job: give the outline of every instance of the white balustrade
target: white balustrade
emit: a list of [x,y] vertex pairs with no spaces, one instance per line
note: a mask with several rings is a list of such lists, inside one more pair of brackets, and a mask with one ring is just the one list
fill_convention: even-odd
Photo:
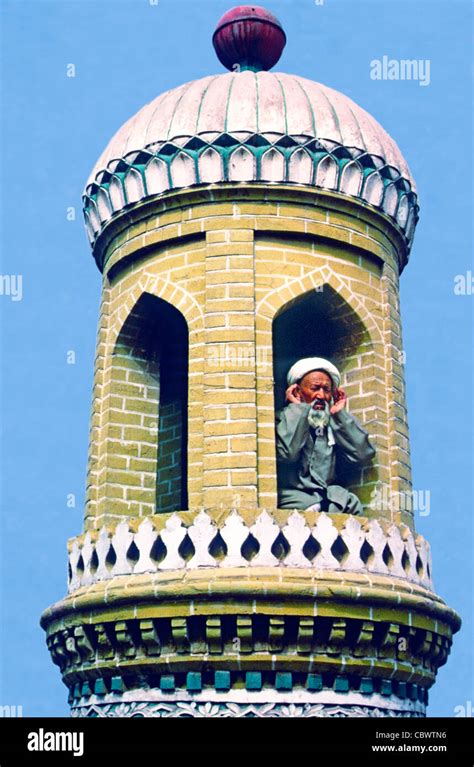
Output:
[[[105,526],[94,536],[89,532],[72,542],[69,555],[69,591],[117,576],[169,570],[227,567],[281,567],[325,569],[340,571],[365,572],[396,577],[431,588],[431,554],[427,542],[418,534],[415,540],[409,528],[390,524],[384,528],[378,520],[367,520],[348,515],[342,529],[337,528],[331,515],[323,512],[317,514],[316,522],[312,527],[303,512],[293,511],[283,525],[278,525],[274,517],[266,510],[262,511],[251,525],[247,523],[235,508],[226,518],[218,523],[203,509],[190,524],[185,524],[177,512],[169,517],[161,530],[156,527],[158,517],[145,518],[135,531],[126,520],[119,523],[112,534]],[[212,555],[214,543],[214,554],[219,547],[219,558]],[[189,545],[181,548],[186,536]],[[276,539],[284,545],[275,547]]]

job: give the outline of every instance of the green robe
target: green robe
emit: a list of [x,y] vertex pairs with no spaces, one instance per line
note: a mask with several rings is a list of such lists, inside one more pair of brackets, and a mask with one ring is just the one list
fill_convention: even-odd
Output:
[[334,435],[335,445],[328,445],[328,428],[315,430],[308,422],[308,415],[311,405],[307,403],[291,403],[277,413],[276,435],[279,481],[278,508],[306,509],[311,505],[319,503],[322,511],[358,514],[362,513],[363,507],[358,497],[336,482],[352,469],[361,467],[370,463],[375,454],[367,434],[353,417],[344,409],[331,416],[329,424]]

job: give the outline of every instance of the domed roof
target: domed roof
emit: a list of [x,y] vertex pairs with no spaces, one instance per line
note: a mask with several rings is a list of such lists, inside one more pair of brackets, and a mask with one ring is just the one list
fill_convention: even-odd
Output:
[[99,159],[88,180],[85,192],[85,214],[92,243],[109,219],[125,207],[168,190],[209,183],[261,181],[311,185],[354,196],[380,209],[396,221],[410,243],[416,222],[418,208],[414,181],[407,165],[395,142],[373,117],[346,96],[324,85],[295,75],[264,71],[238,70],[192,81],[163,93],[141,109],[118,130]]

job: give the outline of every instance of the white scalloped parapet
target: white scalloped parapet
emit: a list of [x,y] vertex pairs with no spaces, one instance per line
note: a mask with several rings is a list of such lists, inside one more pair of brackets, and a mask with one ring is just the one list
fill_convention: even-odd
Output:
[[143,519],[135,533],[126,521],[119,523],[113,533],[104,527],[92,536],[89,532],[79,538],[73,539],[69,556],[69,592],[95,582],[125,575],[174,570],[189,570],[200,568],[278,567],[374,573],[404,579],[427,588],[432,588],[430,547],[421,535],[414,537],[408,527],[391,524],[383,528],[377,520],[360,520],[349,515],[342,529],[337,528],[330,514],[318,513],[316,524],[309,525],[304,515],[296,511],[292,512],[284,526],[279,526],[267,511],[262,511],[250,527],[235,509],[218,525],[205,510],[199,512],[190,525],[185,525],[178,514],[171,515],[160,531],[151,518]]
[[314,81],[286,73],[242,71],[204,77],[166,92],[145,106],[119,129],[98,160],[86,184],[84,199],[86,227],[92,244],[108,222],[125,208],[170,190],[211,183],[252,181],[309,185],[351,196],[375,207],[393,219],[410,244],[418,216],[418,207],[415,183],[405,160],[396,143],[374,118],[345,95]]

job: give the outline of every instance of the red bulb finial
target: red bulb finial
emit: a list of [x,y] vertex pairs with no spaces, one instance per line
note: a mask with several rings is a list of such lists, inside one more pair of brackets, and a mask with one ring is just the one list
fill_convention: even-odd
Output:
[[278,62],[286,43],[286,36],[279,21],[271,12],[259,6],[249,5],[243,5],[233,8],[225,13],[218,23],[213,36],[213,44],[219,59],[226,68],[232,71],[253,70],[251,71],[269,70]]

